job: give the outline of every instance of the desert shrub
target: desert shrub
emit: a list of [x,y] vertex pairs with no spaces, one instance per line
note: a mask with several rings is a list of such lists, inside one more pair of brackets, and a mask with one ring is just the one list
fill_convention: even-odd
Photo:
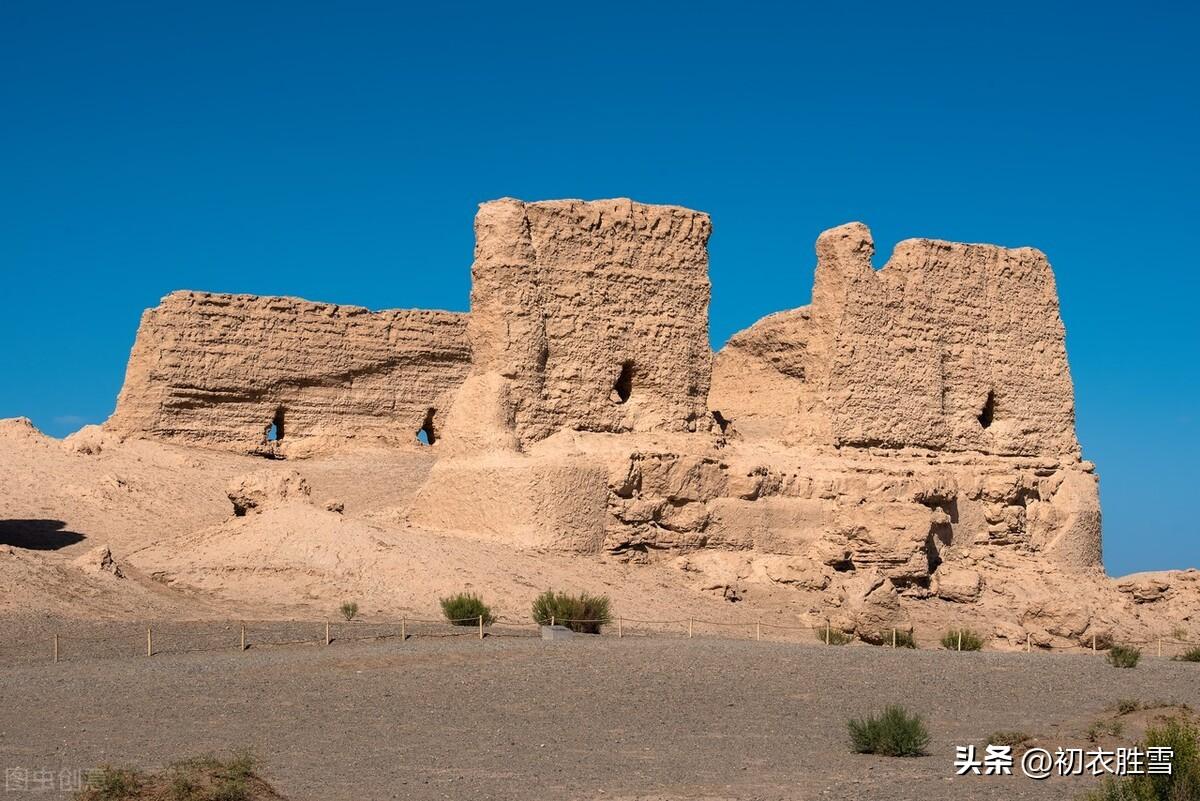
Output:
[[445,619],[454,625],[467,626],[477,625],[479,618],[482,617],[484,625],[491,625],[496,620],[490,609],[479,596],[469,593],[460,593],[439,600]]
[[1120,699],[1112,706],[1118,715],[1125,715],[1136,711],[1142,708],[1142,704],[1138,701],[1134,699]]
[[1140,659],[1141,653],[1140,649],[1131,646],[1113,645],[1108,649],[1107,658],[1109,663],[1115,667],[1122,668],[1132,668],[1136,667]]
[[611,622],[610,602],[607,596],[594,596],[584,592],[576,595],[548,590],[539,595],[533,603],[532,614],[534,621],[540,625],[550,625],[551,621],[580,633],[599,633],[602,626]]
[[1200,662],[1200,647],[1193,647],[1182,654],[1174,658],[1177,661],[1196,662]]
[[1118,720],[1097,720],[1090,725],[1084,734],[1090,742],[1095,742],[1103,736],[1119,737],[1124,732],[1124,724]]
[[165,771],[154,774],[145,774],[126,769],[101,768],[97,773],[90,775],[87,788],[76,795],[77,801],[250,801],[281,798],[255,774],[256,760],[247,752],[239,752],[227,759],[219,759],[211,755],[192,758],[174,763]]
[[961,651],[980,651],[985,643],[983,637],[973,630],[966,628],[952,629],[945,632],[940,641],[943,648],[950,650],[960,650],[959,645],[961,636]]
[[847,724],[852,749],[856,752],[900,757],[907,756],[918,756],[924,753],[930,737],[922,719],[919,715],[908,713],[902,706],[890,705],[880,714],[849,720]]
[[127,768],[117,768],[105,765],[88,775],[88,788],[79,796],[90,801],[120,801],[124,799],[135,798],[145,784],[145,777],[141,772]]
[[342,603],[339,609],[340,612],[347,621],[353,620],[358,615],[358,606],[356,602],[347,601]]
[[831,627],[816,629],[816,635],[818,640],[824,644],[828,639],[828,645],[846,645],[853,641],[853,635]]
[[918,648],[914,634],[911,630],[909,631],[895,631],[895,643],[896,647],[914,649]]
[[1171,774],[1144,774],[1108,779],[1098,788],[1082,797],[1088,801],[1189,801],[1200,798],[1200,732],[1194,724],[1177,718],[1168,720],[1161,726],[1148,729],[1143,742],[1138,744],[1140,748],[1159,747],[1170,748],[1173,754]]
[[990,734],[987,740],[987,744],[1002,746],[1009,746],[1015,749],[1028,742],[1031,738],[1028,734],[1022,731],[995,731]]

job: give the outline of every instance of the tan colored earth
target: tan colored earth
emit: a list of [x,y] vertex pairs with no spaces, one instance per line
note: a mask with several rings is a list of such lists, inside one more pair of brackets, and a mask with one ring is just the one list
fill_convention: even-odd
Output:
[[932,631],[969,624],[1001,649],[1164,637],[1200,639],[1200,571],[1185,570],[1112,579],[1103,573],[1097,475],[1076,440],[1073,394],[1053,273],[1040,251],[917,239],[900,243],[883,269],[873,269],[871,232],[858,222],[831,229],[819,237],[813,303],[766,317],[711,353],[708,333],[707,214],[626,200],[525,202],[504,198],[479,208],[470,314],[414,310],[373,311],[285,298],[175,292],[144,314],[113,417],[59,441],[40,434],[23,417],[0,422],[0,615],[42,614],[108,619],[326,616],[344,600],[356,600],[367,616],[434,615],[439,596],[465,589],[479,592],[512,619],[525,618],[531,597],[546,587],[604,592],[627,617],[749,620],[836,627],[870,641],[899,628]]

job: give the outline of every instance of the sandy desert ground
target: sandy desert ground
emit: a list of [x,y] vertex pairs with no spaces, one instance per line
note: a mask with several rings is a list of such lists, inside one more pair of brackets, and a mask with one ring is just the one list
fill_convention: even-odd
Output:
[[[1092,655],[957,653],[711,639],[604,637],[553,643],[530,637],[475,639],[467,636],[251,649],[245,652],[186,654],[28,665],[6,669],[0,706],[0,763],[36,769],[79,769],[105,763],[151,768],[200,752],[249,747],[261,758],[265,777],[289,798],[322,801],[374,799],[622,799],[626,801],[836,799],[1043,799],[1075,797],[1092,780],[1071,778],[1040,782],[1021,777],[953,777],[954,746],[983,742],[996,730],[1022,730],[1043,746],[1090,746],[1085,731],[1095,720],[1122,720],[1122,736],[1102,740],[1106,748],[1133,741],[1159,711],[1115,714],[1117,699],[1200,706],[1195,666],[1148,657],[1136,671],[1118,670]],[[926,757],[900,759],[852,754],[846,744],[845,719],[898,700],[925,715],[933,737]],[[27,793],[26,798],[55,798],[53,793]]]

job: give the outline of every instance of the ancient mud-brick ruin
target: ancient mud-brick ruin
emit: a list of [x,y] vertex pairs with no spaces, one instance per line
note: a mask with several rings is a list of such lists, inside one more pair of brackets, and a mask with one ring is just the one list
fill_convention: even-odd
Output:
[[712,549],[758,553],[771,580],[810,589],[844,587],[884,609],[896,593],[967,601],[981,590],[989,563],[1012,556],[1057,569],[1091,570],[1100,564],[1100,522],[1096,475],[1075,441],[1073,395],[1054,280],[1046,256],[1035,250],[909,239],[876,271],[868,228],[853,222],[820,235],[812,305],[771,315],[733,338],[714,356],[708,338],[707,214],[622,200],[525,203],[506,199],[484,204],[478,213],[470,313],[365,310],[277,298],[175,293],[143,317],[116,412],[105,427],[118,434],[291,458],[360,443],[418,450],[437,459],[406,515],[413,525],[535,547],[653,558],[654,553]]

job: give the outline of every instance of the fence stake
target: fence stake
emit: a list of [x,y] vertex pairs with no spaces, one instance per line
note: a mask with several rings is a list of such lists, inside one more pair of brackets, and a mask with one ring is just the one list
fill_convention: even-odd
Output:
[[1091,649],[1093,653],[1096,653],[1096,635],[1094,632],[1091,639]]
[[550,625],[552,628],[555,624],[555,617],[552,615],[550,618]]
[[147,657],[152,656],[152,636],[151,627],[147,626]]
[[1027,633],[1026,648],[1026,652],[1029,652],[1031,649],[1031,633]]
[[407,637],[406,632],[406,618],[402,616],[401,625],[401,634],[402,642],[406,641]]
[[331,640],[330,623],[327,621],[325,624],[325,645],[327,646],[331,644]]
[[246,650],[246,628],[244,624],[241,625],[240,644],[240,650]]
[[827,646],[830,645],[830,624],[828,620],[827,623],[825,637],[825,643]]
[[688,637],[692,639],[693,633],[693,619],[689,617],[688,622]]
[[485,639],[484,638],[483,621],[483,616],[479,614],[478,618],[479,638],[481,640]]
[[892,648],[895,649],[897,641],[897,631],[895,627],[893,627],[892,632]]
[[960,653],[962,649],[962,633],[961,628],[958,633],[957,640],[957,649]]
[[623,631],[622,618],[618,616],[617,626],[618,634],[618,638],[623,638]]
[[54,663],[59,663],[59,636],[56,632],[53,637],[53,659]]
[[761,641],[761,622],[756,622],[756,641]]

